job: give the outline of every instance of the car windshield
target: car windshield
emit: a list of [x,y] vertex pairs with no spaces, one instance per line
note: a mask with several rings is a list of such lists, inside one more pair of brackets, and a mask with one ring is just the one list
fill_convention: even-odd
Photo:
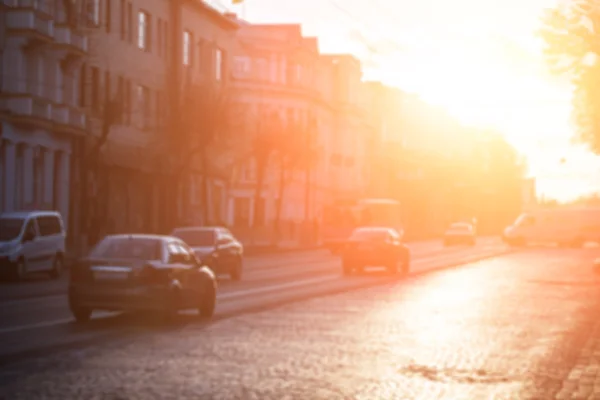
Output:
[[450,227],[451,230],[460,231],[467,231],[471,230],[471,226],[469,224],[463,223],[455,223],[457,224],[452,224]]
[[90,253],[90,258],[117,259],[148,260],[161,260],[161,240],[152,238],[126,237],[106,237],[94,247]]
[[187,229],[185,230],[176,230],[172,235],[182,240],[192,247],[206,247],[215,245],[215,240],[216,236],[213,230],[203,229],[202,230],[198,229],[198,230]]
[[25,220],[22,218],[0,217],[0,241],[8,241],[12,240],[17,239],[20,234]]
[[366,240],[373,241],[386,240],[389,236],[389,232],[385,230],[361,229],[355,230],[352,234],[350,238],[352,240]]

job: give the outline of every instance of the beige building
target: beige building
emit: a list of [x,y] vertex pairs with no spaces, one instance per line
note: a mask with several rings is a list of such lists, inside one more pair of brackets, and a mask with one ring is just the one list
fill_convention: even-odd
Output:
[[[258,133],[264,121],[275,121],[285,144],[291,143],[295,150],[302,155],[311,154],[310,161],[303,159],[290,168],[285,180],[285,190],[282,203],[281,218],[285,225],[298,227],[319,218],[324,205],[336,197],[361,194],[366,181],[365,165],[367,161],[365,141],[373,131],[367,123],[362,98],[361,66],[357,60],[348,55],[323,55],[319,53],[317,38],[302,37],[300,24],[255,25],[242,24],[238,32],[238,49],[233,59],[232,94],[247,122],[245,134],[249,137]],[[231,186],[228,223],[241,227],[253,226],[256,218],[259,226],[271,226],[279,199],[279,168],[278,150],[274,150],[269,160],[269,168],[261,193],[259,206],[255,207],[255,195],[257,176],[257,161],[250,156],[241,166]]]

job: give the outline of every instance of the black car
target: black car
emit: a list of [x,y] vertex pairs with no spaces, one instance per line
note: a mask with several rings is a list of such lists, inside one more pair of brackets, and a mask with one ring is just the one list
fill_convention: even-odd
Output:
[[343,271],[346,276],[357,270],[361,270],[368,266],[385,266],[391,273],[395,274],[400,271],[404,274],[409,271],[410,263],[410,249],[402,242],[400,234],[395,229],[383,227],[365,227],[356,229],[348,240],[342,252],[342,257]]
[[187,244],[175,237],[156,235],[108,235],[91,250],[88,257],[79,261],[72,267],[68,291],[69,308],[77,321],[88,321],[95,310],[116,311],[139,311],[148,310],[160,312],[165,316],[171,316],[180,310],[193,308],[197,309],[202,317],[212,317],[216,304],[217,285],[214,273],[207,267],[201,264]]
[[243,267],[243,246],[233,235],[228,229],[221,227],[184,227],[173,230],[172,235],[179,238],[187,243],[193,250],[195,254],[203,263],[207,265],[217,274],[228,274],[232,280],[240,280],[242,275]]

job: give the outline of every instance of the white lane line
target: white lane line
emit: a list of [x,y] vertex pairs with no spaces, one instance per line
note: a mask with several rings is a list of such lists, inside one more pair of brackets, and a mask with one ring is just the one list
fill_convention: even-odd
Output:
[[220,294],[217,299],[228,299],[242,297],[253,294],[257,294],[271,292],[294,287],[305,286],[312,283],[322,283],[327,281],[331,281],[339,279],[339,274],[333,274],[316,278],[301,280],[281,284],[265,286],[256,288],[241,290],[234,291],[227,293]]

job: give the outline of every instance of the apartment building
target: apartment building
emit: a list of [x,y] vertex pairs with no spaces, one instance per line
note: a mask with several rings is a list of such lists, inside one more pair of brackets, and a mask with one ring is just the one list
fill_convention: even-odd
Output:
[[[288,172],[282,208],[282,221],[299,222],[314,215],[315,192],[306,192],[306,178],[313,182],[320,173],[318,159],[322,154],[319,144],[327,130],[319,119],[322,101],[317,79],[319,71],[320,56],[316,38],[302,37],[300,24],[246,24],[241,25],[237,35],[238,47],[233,59],[233,66],[231,88],[236,105],[247,122],[244,134],[249,138],[255,135],[267,134],[259,131],[269,124],[278,124],[279,135],[296,144],[299,153],[307,153],[308,148],[314,150],[315,158],[308,169],[297,164]],[[278,192],[278,179],[280,164],[274,151],[269,160],[268,170],[259,200],[259,207],[255,206],[255,190],[258,171],[256,157],[250,157],[242,164],[230,190],[228,222],[236,227],[263,226],[274,219]]]
[[[86,196],[105,196],[104,210],[88,210],[82,205],[81,231],[94,224],[95,218],[103,218],[105,231],[163,231],[177,222],[178,212],[169,212],[175,206],[171,199],[174,195],[169,186],[177,159],[182,157],[171,144],[179,133],[178,127],[173,125],[173,114],[180,112],[184,87],[191,85],[198,74],[211,74],[218,80],[226,76],[227,52],[232,42],[237,24],[199,0],[189,1],[147,0],[87,0],[94,25],[89,34],[89,55],[80,70],[80,105],[88,111],[91,122],[89,126],[92,135],[78,143],[77,156],[82,172],[91,149],[103,137],[107,138],[101,149],[102,174],[92,180],[83,173],[78,173],[73,194],[81,204]],[[197,180],[189,179],[190,186]],[[189,195],[198,198],[192,190]]]
[[274,119],[285,144],[296,148],[298,153],[310,156],[290,167],[284,180],[285,188],[283,199],[279,199],[279,174],[280,164],[277,150],[272,154],[257,208],[255,196],[257,176],[256,159],[249,158],[243,163],[230,189],[228,223],[238,227],[257,226],[270,226],[275,216],[278,201],[282,203],[281,218],[284,225],[311,229],[315,220],[319,220],[324,205],[336,198],[363,195],[368,175],[365,167],[369,161],[368,153],[374,130],[368,119],[363,90],[361,63],[350,55],[320,55],[317,38],[303,37],[299,24],[242,24],[238,32],[238,49],[233,59],[232,90],[241,115],[248,120],[247,126],[251,127],[246,135],[256,134],[256,128]]
[[88,51],[88,43],[85,34],[86,19],[80,2],[60,2],[25,0],[1,0],[0,5],[2,21],[0,29],[0,211],[34,209],[55,209],[61,212],[68,225],[70,217],[69,190],[73,138],[84,135],[87,120],[79,105],[78,83],[81,63]]
[[329,158],[328,163],[329,187],[333,189],[335,193],[334,198],[357,198],[365,195],[372,170],[372,155],[378,139],[377,130],[369,107],[370,101],[368,86],[362,79],[362,67],[360,61],[354,56],[347,54],[330,54],[321,56],[332,66],[333,102],[335,109],[335,131],[328,154]]

